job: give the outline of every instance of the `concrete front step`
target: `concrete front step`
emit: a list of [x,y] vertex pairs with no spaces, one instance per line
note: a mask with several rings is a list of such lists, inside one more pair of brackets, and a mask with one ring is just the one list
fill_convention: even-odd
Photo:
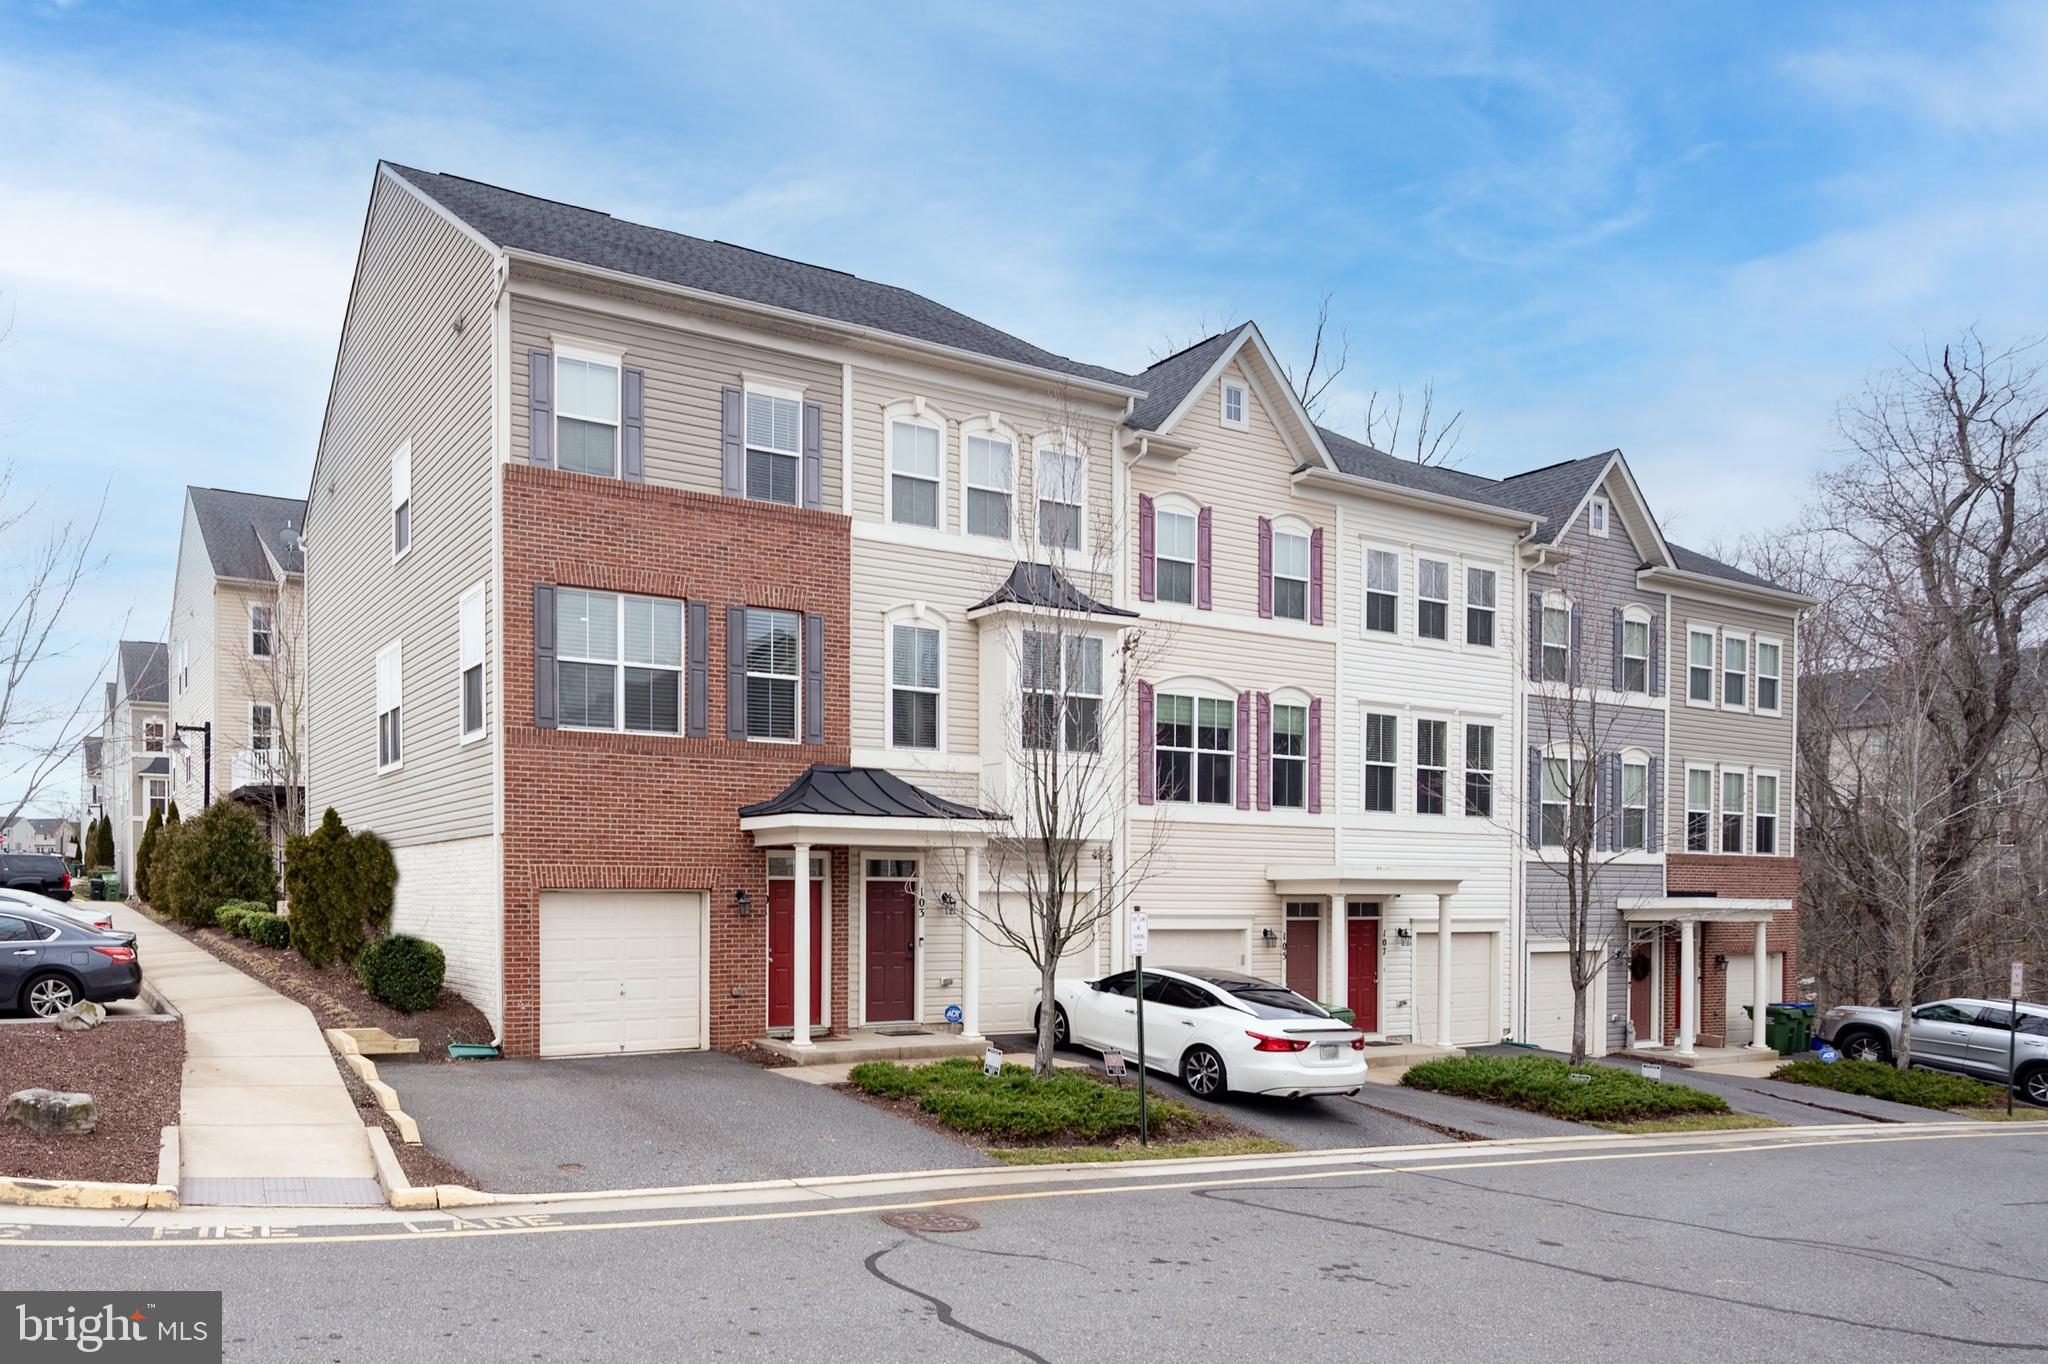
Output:
[[766,1038],[757,1043],[765,1050],[803,1065],[854,1064],[869,1061],[903,1061],[940,1059],[953,1056],[981,1056],[988,1046],[984,1040],[965,1040],[954,1034],[926,1033],[898,1036],[858,1030],[847,1036],[816,1038],[809,1047],[797,1047],[787,1038]]

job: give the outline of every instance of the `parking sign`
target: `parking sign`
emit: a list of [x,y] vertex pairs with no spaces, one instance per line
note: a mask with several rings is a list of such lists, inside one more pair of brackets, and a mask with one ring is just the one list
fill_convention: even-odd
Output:
[[2024,997],[2024,961],[2014,961],[2011,965],[2010,996],[2015,999]]
[[1144,911],[1133,909],[1129,921],[1129,938],[1130,954],[1134,959],[1145,957],[1148,949],[1148,930],[1147,917]]

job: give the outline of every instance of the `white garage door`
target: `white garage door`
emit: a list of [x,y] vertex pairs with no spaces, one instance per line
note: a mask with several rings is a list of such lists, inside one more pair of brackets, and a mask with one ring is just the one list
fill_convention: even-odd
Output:
[[1149,931],[1149,949],[1146,960],[1163,968],[1182,967],[1207,967],[1241,971],[1245,969],[1245,932],[1241,929],[1154,929]]
[[[1483,1044],[1500,1040],[1493,1018],[1498,994],[1498,963],[1495,947],[1497,935],[1490,933],[1455,933],[1452,967],[1452,1042],[1457,1045]],[[1415,954],[1416,1041],[1433,1045],[1437,1038],[1436,1009],[1436,935],[1417,933]]]
[[[1754,1037],[1754,1020],[1744,1013],[1744,1008],[1752,1003],[1754,954],[1729,955],[1726,976],[1726,1035],[1724,1044],[1728,1046],[1747,1046]],[[1783,953],[1772,952],[1766,958],[1766,1004],[1778,1002],[1783,988]]]
[[540,1051],[543,1056],[696,1049],[706,1045],[703,986],[705,909],[700,893],[544,892],[540,898]]
[[[982,941],[982,1032],[1024,1032],[1032,1029],[1031,1000],[1040,983],[1038,972],[1027,954],[1008,946]],[[1072,948],[1056,969],[1057,979],[1087,979],[1099,972],[1093,939]]]
[[1569,968],[1569,954],[1565,952],[1531,953],[1529,975],[1528,1042],[1549,1050],[1569,1052],[1572,1040],[1573,996]]

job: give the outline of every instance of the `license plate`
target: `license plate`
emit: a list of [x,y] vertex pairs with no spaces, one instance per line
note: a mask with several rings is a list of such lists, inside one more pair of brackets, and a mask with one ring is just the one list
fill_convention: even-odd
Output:
[[1317,1047],[1318,1059],[1333,1060],[1338,1058],[1340,1050],[1339,1045],[1334,1043],[1320,1043]]

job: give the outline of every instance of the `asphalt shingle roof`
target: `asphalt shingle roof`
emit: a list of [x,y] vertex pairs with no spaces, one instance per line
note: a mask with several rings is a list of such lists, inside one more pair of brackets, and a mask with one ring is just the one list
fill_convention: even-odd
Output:
[[1156,430],[1206,374],[1219,356],[1252,324],[1247,322],[1207,338],[1161,360],[1135,377],[1136,386],[1147,390],[1147,397],[1139,401],[1125,424],[1135,430]]
[[1675,566],[1683,571],[1707,575],[1742,584],[1783,590],[1779,584],[1667,540],[1667,545],[1672,553]]
[[937,796],[885,770],[841,765],[814,764],[774,798],[741,807],[739,816],[804,815],[977,820],[1000,818],[992,813]]
[[979,610],[1010,604],[1043,609],[1111,617],[1136,618],[1136,612],[1101,603],[1083,592],[1055,568],[1049,565],[1019,561],[1002,585],[971,610]]
[[287,530],[304,529],[306,500],[194,486],[187,488],[203,540],[216,576],[266,582],[274,575],[264,552],[265,547],[288,572],[303,572],[303,555],[295,536],[287,537]]
[[128,696],[133,701],[149,704],[168,704],[168,669],[167,646],[162,642],[124,640],[119,643],[120,670],[127,683]]

